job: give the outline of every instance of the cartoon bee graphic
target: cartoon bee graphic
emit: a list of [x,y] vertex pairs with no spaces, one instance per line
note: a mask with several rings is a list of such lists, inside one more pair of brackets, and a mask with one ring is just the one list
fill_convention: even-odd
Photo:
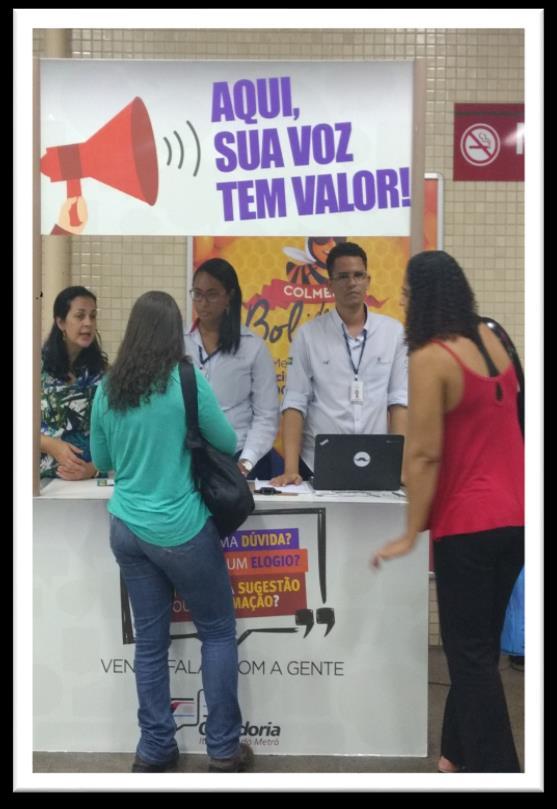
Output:
[[327,263],[327,256],[331,249],[341,242],[346,242],[347,237],[307,237],[304,251],[291,247],[283,247],[283,253],[297,262],[286,262],[286,272],[290,281],[295,284],[309,285],[320,285],[328,282]]

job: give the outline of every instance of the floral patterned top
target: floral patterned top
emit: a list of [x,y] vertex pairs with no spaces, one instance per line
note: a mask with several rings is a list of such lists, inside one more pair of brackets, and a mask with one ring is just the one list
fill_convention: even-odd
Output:
[[[54,377],[42,368],[41,375],[41,434],[66,441],[83,450],[83,454],[78,457],[85,461],[91,461],[89,444],[91,408],[96,388],[103,376],[102,372],[92,375],[86,369],[72,382]],[[41,453],[40,477],[56,477],[58,463],[51,455]]]

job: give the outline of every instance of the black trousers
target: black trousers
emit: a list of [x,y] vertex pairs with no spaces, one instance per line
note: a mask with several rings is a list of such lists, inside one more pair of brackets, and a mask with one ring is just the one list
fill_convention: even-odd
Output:
[[445,537],[433,543],[441,634],[450,674],[451,684],[445,708],[440,754],[471,772],[520,772],[503,688],[499,672],[500,640],[507,604],[516,579],[524,563],[524,529],[519,526],[469,534]]

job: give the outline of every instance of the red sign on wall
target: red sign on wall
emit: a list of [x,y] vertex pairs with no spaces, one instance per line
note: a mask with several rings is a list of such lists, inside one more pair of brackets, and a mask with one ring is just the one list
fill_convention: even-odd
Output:
[[455,104],[453,181],[524,181],[524,104]]

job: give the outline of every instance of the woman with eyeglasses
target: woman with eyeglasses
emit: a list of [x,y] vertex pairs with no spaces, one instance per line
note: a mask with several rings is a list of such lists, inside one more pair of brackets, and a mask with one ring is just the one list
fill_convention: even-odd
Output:
[[190,330],[185,335],[186,352],[210,384],[224,412],[237,434],[236,456],[241,473],[252,479],[268,480],[272,476],[270,451],[277,433],[279,417],[279,405],[275,371],[271,355],[262,338],[241,324],[242,293],[236,272],[230,262],[215,257],[203,263],[196,271],[190,293],[197,315]]

